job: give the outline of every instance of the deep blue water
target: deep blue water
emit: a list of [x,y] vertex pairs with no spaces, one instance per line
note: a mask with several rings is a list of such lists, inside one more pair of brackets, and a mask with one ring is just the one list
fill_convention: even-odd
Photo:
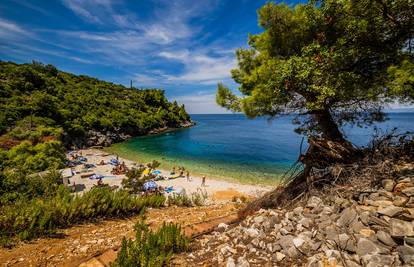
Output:
[[[231,177],[238,179],[254,181],[276,179],[294,163],[299,155],[302,136],[294,132],[295,125],[292,125],[292,117],[284,117],[272,120],[265,118],[259,118],[251,120],[240,114],[231,114],[227,115],[191,115],[192,119],[198,123],[195,127],[159,135],[135,138],[126,142],[114,146],[113,150],[127,157],[144,160],[158,159],[168,168],[174,165],[183,165],[195,172],[214,176]],[[401,132],[414,130],[414,113],[390,113],[387,121],[374,125],[380,128],[383,133],[395,127]],[[373,136],[373,127],[366,128],[350,127],[345,127],[344,131],[347,137],[355,144],[359,146],[366,145]]]

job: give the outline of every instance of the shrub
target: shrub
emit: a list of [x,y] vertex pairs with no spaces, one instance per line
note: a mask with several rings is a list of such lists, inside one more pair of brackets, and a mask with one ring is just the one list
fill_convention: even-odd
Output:
[[30,201],[26,201],[20,200],[13,204],[4,207],[0,209],[0,239],[4,240],[15,237],[25,240],[31,239],[38,236],[54,233],[57,229],[94,218],[105,217],[124,216],[143,212],[144,208],[148,206],[153,207],[159,207],[165,204],[165,197],[157,195],[142,197],[132,196],[125,191],[119,191],[113,192],[109,189],[105,188],[96,188],[80,196],[75,196],[70,194],[62,185],[55,196],[48,198],[37,198]]
[[137,193],[141,191],[142,191],[142,187],[144,183],[150,179],[151,179],[151,177],[147,175],[142,177],[142,174],[145,169],[145,167],[141,167],[139,168],[131,168],[133,169],[127,171],[126,174],[126,178],[122,180],[122,186],[123,188],[131,193]]
[[134,266],[140,267],[155,266],[164,266],[169,264],[172,254],[188,250],[189,238],[185,237],[180,226],[172,223],[164,223],[160,229],[155,232],[151,232],[143,220],[139,220],[134,227],[135,232],[136,230],[135,240],[128,239],[124,238],[122,242],[122,246],[119,252],[116,260],[112,265],[113,267]]
[[203,206],[205,203],[206,198],[207,200],[207,193],[200,190],[200,191],[195,192],[193,193],[189,196],[185,194],[174,194],[167,197],[167,202],[166,202],[168,206],[172,206],[172,205],[188,207],[199,206]]
[[153,170],[157,168],[161,165],[161,163],[155,160],[151,161],[153,162],[147,164],[147,167],[151,170]]

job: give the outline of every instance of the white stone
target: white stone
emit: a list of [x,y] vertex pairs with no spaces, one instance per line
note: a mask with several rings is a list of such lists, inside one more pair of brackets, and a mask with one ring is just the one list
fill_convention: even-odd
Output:
[[276,259],[278,262],[282,260],[286,257],[285,254],[284,254],[280,252],[276,252]]
[[299,248],[300,247],[304,244],[305,240],[301,238],[294,238],[293,241],[293,245],[294,243],[295,247]]

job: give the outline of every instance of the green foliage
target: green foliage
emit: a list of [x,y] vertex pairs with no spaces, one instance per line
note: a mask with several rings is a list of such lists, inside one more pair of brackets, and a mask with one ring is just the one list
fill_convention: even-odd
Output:
[[166,202],[168,206],[174,206],[172,205],[178,206],[191,207],[198,206],[202,206],[204,205],[207,198],[207,192],[205,191],[197,191],[199,192],[194,192],[189,196],[185,194],[177,194],[169,195]]
[[142,174],[145,169],[145,167],[142,167],[138,168],[133,168],[127,171],[126,174],[126,178],[122,180],[122,187],[126,190],[131,193],[137,193],[141,191],[142,191],[142,187],[144,183],[150,179],[150,177],[148,176],[144,176],[143,178]]
[[96,188],[81,195],[76,195],[70,194],[62,185],[51,197],[40,197],[29,200],[24,200],[20,199],[13,204],[4,206],[0,208],[0,239],[5,240],[10,240],[15,237],[26,240],[39,236],[53,233],[59,228],[66,227],[73,224],[89,220],[93,218],[118,216],[123,216],[141,213],[145,207],[159,207],[165,204],[165,197],[157,195],[142,197],[132,196],[125,191],[118,191],[114,192],[107,188]]
[[6,156],[7,158],[6,163],[9,168],[19,169],[18,170],[23,173],[29,173],[38,171],[42,171],[48,169],[54,169],[63,167],[66,159],[63,147],[59,141],[50,141],[38,144],[34,146],[28,141],[23,141],[23,142],[7,151]]
[[[314,134],[321,134],[326,138],[339,141],[345,140],[337,127],[345,123],[359,123],[364,124],[383,119],[382,107],[386,102],[413,95],[412,79],[413,59],[411,44],[414,34],[413,1],[399,0],[392,1],[350,0],[319,0],[291,7],[286,4],[266,3],[258,12],[260,26],[265,30],[261,33],[249,36],[249,49],[237,49],[238,68],[231,71],[233,79],[238,83],[242,97],[238,97],[222,84],[218,84],[217,103],[222,106],[234,111],[243,111],[249,118],[264,115],[276,116],[290,113],[308,115],[307,120],[297,121],[302,125],[301,129]],[[394,81],[387,87],[390,77]]]
[[59,187],[62,183],[62,177],[57,171],[53,171],[40,175],[27,175],[20,171],[8,170],[0,173],[0,206],[4,206],[12,204],[18,201],[28,201],[34,198],[41,197],[51,197],[55,195]]
[[160,229],[155,232],[151,232],[143,220],[136,223],[134,230],[136,231],[135,240],[128,239],[124,238],[122,242],[122,246],[119,252],[116,261],[111,265],[115,267],[131,266],[142,267],[146,267],[165,266],[169,264],[172,254],[182,252],[188,250],[189,238],[185,237],[180,226],[172,223],[164,223]]
[[[58,71],[55,67],[37,62],[30,64],[18,64],[0,61],[0,134],[14,131],[19,138],[23,138],[22,134],[29,128],[30,131],[44,131],[44,128],[37,130],[39,126],[48,127],[52,134],[59,137],[64,133],[63,141],[67,145],[77,144],[81,146],[84,142],[89,130],[104,132],[109,131],[119,134],[139,135],[147,133],[154,128],[165,127],[177,127],[182,123],[190,120],[189,116],[185,111],[184,106],[179,106],[176,102],[172,103],[168,102],[162,90],[152,89],[130,89],[125,87],[82,75],[77,76],[66,72]],[[57,133],[50,128],[57,128]]]
[[153,162],[147,164],[147,167],[151,170],[153,170],[157,168],[161,165],[161,163],[155,160],[151,161]]
[[396,95],[400,100],[410,102],[414,102],[414,64],[413,60],[403,60],[399,66],[394,65],[389,68],[388,71],[390,78],[388,85],[392,90],[391,93]]

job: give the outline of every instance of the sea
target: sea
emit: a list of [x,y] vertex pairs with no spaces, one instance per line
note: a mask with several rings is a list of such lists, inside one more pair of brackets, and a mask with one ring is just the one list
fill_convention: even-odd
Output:
[[[296,162],[300,153],[305,151],[307,145],[306,138],[302,135],[295,133],[294,129],[298,126],[291,123],[293,118],[289,116],[272,119],[265,117],[249,119],[242,114],[211,114],[201,115],[197,114],[190,117],[197,123],[194,127],[174,131],[161,134],[134,138],[124,142],[113,145],[108,150],[123,157],[141,162],[160,161],[162,169],[170,169],[174,167],[183,166],[193,174],[230,180],[234,179],[240,182],[256,184],[276,184]],[[352,141],[356,146],[363,147],[369,145],[374,135],[390,133],[394,128],[399,133],[414,131],[414,112],[400,112],[396,113],[388,113],[386,121],[363,128],[355,126],[345,125],[342,129],[348,139]]]

